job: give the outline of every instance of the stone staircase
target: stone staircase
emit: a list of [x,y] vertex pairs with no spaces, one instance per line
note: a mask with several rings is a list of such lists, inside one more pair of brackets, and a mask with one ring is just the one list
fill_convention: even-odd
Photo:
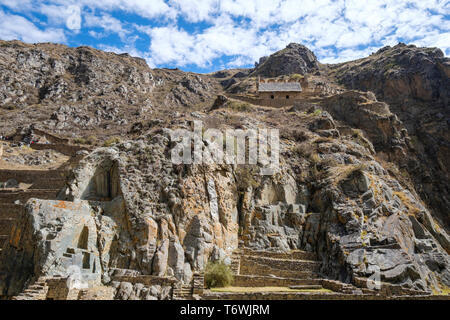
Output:
[[258,276],[276,278],[287,278],[300,280],[316,279],[320,266],[320,261],[318,261],[315,255],[309,252],[301,251],[294,251],[287,253],[264,251],[254,251],[247,249],[243,249],[240,254],[240,262],[239,275]]
[[179,283],[174,286],[172,294],[172,299],[177,300],[196,300],[201,299],[201,295],[203,294],[204,286],[204,274],[196,272],[193,276],[192,281],[188,284],[183,284]]
[[174,288],[173,287],[173,291],[172,298],[175,300],[191,300],[193,295],[193,288],[191,284],[183,284],[179,286]]
[[202,298],[207,299],[329,299],[340,299],[353,298],[357,294],[353,285],[331,280],[323,279],[319,274],[320,263],[315,253],[298,250],[287,252],[261,251],[246,248],[239,248],[232,254],[230,266],[234,274],[234,282],[229,291],[216,292],[206,291]]
[[357,279],[356,284],[343,283],[339,281],[326,279],[319,274],[320,263],[314,253],[297,250],[287,252],[257,251],[246,248],[239,248],[233,254],[231,260],[231,268],[234,274],[234,281],[233,286],[217,292],[206,290],[201,299],[210,300],[297,300],[365,300],[400,299],[407,296],[417,299],[426,299],[430,298],[423,292],[416,292],[385,284],[385,288],[380,291],[371,290],[364,287],[366,279]]
[[[318,290],[323,289],[321,280],[317,274],[320,267],[320,263],[314,253],[303,251],[295,250],[288,252],[257,251],[245,248],[239,250],[233,255],[231,267],[235,274],[233,287],[283,287],[300,290]],[[238,272],[235,272],[237,268]]]
[[45,300],[49,289],[47,282],[48,279],[45,277],[40,277],[36,282],[29,286],[22,293],[17,296],[13,297],[12,300]]

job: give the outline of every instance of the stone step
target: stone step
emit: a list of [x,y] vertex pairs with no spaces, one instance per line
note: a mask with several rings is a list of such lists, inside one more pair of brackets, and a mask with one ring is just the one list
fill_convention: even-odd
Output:
[[66,180],[65,178],[47,178],[43,179],[34,181],[29,190],[38,189],[44,190],[49,189],[61,189],[64,187]]
[[201,299],[208,300],[366,300],[370,298],[373,299],[386,299],[386,297],[376,296],[371,296],[362,294],[358,295],[352,294],[347,294],[332,292],[254,292],[250,293],[242,292],[205,292]]
[[41,290],[33,289],[27,289],[23,292],[29,294],[37,294],[41,293]]
[[292,285],[294,286],[289,286],[290,289],[301,290],[317,290],[322,289],[324,288],[320,285]]
[[251,249],[247,248],[240,248],[239,251],[241,255],[253,256],[258,257],[263,257],[279,259],[303,260],[318,261],[316,253],[299,250],[293,250],[286,252],[278,251],[256,250]]
[[20,191],[16,190],[0,189],[0,203],[13,203],[18,200],[23,204],[27,202],[30,198],[45,199],[56,199],[60,189],[38,189],[22,190]]
[[0,182],[5,182],[11,179],[13,179],[20,183],[24,183],[31,184],[35,183],[37,181],[44,181],[44,178],[57,179],[63,179],[66,174],[66,170],[61,170],[55,169],[57,170],[0,170]]
[[[264,287],[268,286],[273,287],[286,287],[298,285],[316,285],[321,286],[322,279],[300,279],[279,277],[275,277],[254,275],[235,275],[234,278],[233,286],[238,287]],[[311,274],[308,275],[312,276]]]
[[37,293],[32,293],[24,292],[23,295],[27,297],[35,297],[39,294]]
[[313,273],[318,271],[320,267],[320,262],[316,261],[300,260],[278,259],[262,257],[248,256],[243,255],[241,258],[240,274],[249,275],[272,275],[280,277],[297,278],[296,274],[300,274],[306,272]]
[[44,284],[40,285],[41,284],[34,284],[30,286],[29,289],[34,290],[40,290],[44,289]]

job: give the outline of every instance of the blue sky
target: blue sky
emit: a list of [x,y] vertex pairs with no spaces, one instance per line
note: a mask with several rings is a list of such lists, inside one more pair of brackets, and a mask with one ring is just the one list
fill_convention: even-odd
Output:
[[283,48],[290,42],[302,43],[315,52],[321,62],[332,63],[351,60],[366,56],[385,45],[394,45],[400,42],[411,43],[421,46],[433,46],[441,48],[445,55],[450,56],[450,0],[372,0],[368,1],[356,0],[102,0],[56,0],[52,1],[34,0],[0,0],[0,40],[18,39],[27,42],[55,42],[73,46],[88,45],[99,49],[120,53],[125,52],[144,58],[151,67],[178,67],[184,70],[198,72],[209,72],[226,68],[241,67],[251,67],[261,56],[268,55]]

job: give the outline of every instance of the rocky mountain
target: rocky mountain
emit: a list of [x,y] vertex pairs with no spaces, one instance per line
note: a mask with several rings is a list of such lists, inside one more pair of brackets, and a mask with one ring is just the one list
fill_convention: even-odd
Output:
[[[148,68],[143,60],[82,47],[72,48],[49,44],[28,45],[16,41],[0,43],[1,103],[0,107],[3,135],[12,136],[5,143],[5,150],[18,158],[21,154],[15,145],[25,134],[13,134],[15,127],[33,125],[29,130],[52,141],[47,147],[40,145],[34,148],[56,148],[70,158],[66,164],[44,171],[49,175],[67,168],[64,179],[51,196],[41,190],[54,188],[32,176],[38,170],[30,164],[27,173],[15,171],[0,159],[0,180],[15,176],[18,188],[0,190],[0,212],[15,222],[0,255],[0,296],[16,296],[34,284],[57,282],[73,264],[82,268],[83,279],[108,290],[115,299],[173,299],[188,285],[194,293],[198,277],[209,261],[222,260],[237,269],[236,281],[291,281],[295,278],[303,284],[319,283],[327,287],[332,279],[338,295],[378,295],[416,294],[422,296],[444,292],[450,287],[450,252],[448,192],[448,106],[449,60],[438,50],[401,45],[383,49],[367,58],[336,65],[322,65],[305,46],[293,44],[263,60],[253,70],[228,70],[202,75],[173,70]],[[204,129],[278,129],[280,133],[280,171],[272,175],[259,175],[267,164],[232,165],[224,163],[174,164],[170,158],[176,148],[171,129],[193,130],[195,121],[201,121]],[[302,80],[303,96],[291,105],[277,108],[262,105],[255,95],[257,75],[282,82],[294,79]],[[88,149],[80,138],[95,134],[96,139]],[[381,290],[368,285],[373,276],[382,282]],[[212,144],[204,138],[199,140],[204,151]],[[299,255],[299,260],[283,258],[283,254]],[[244,265],[249,256],[258,262]],[[93,294],[85,289],[77,297]],[[248,249],[258,253],[256,257],[248,255]],[[19,213],[11,218],[11,207]],[[114,134],[118,140],[107,141]]]
[[62,45],[44,44],[31,45],[15,41],[10,42],[0,41],[0,110],[3,120],[1,134],[5,135],[16,128],[18,122],[24,125],[36,124],[45,129],[74,139],[94,136],[100,140],[107,137],[124,135],[123,127],[128,127],[151,114],[153,118],[158,118],[161,110],[158,106],[164,105],[163,115],[182,106],[199,107],[213,99],[218,88],[217,83],[205,76],[166,69],[152,71],[142,59],[132,57],[127,54],[118,55],[104,52],[87,47],[71,48]]
[[330,67],[334,76],[348,88],[374,92],[379,100],[389,103],[391,110],[402,122],[409,135],[409,143],[410,147],[405,157],[387,156],[406,171],[414,183],[416,191],[420,193],[421,197],[448,228],[450,224],[450,205],[448,160],[450,156],[449,142],[450,108],[450,59],[445,57],[440,49],[434,48],[418,48],[413,45],[399,44],[393,47],[386,47],[366,58]]
[[266,77],[274,77],[282,75],[297,74],[303,75],[309,73],[313,73],[319,71],[319,63],[314,53],[304,46],[296,43],[291,43],[286,48],[267,57],[262,57],[256,65],[252,75],[258,75]]

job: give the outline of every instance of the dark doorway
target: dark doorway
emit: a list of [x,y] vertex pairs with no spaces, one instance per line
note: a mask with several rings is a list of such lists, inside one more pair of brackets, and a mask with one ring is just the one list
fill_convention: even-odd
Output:
[[88,226],[84,226],[79,238],[78,243],[78,247],[79,249],[83,249],[87,250],[88,248],[88,243],[89,231],[87,227]]

